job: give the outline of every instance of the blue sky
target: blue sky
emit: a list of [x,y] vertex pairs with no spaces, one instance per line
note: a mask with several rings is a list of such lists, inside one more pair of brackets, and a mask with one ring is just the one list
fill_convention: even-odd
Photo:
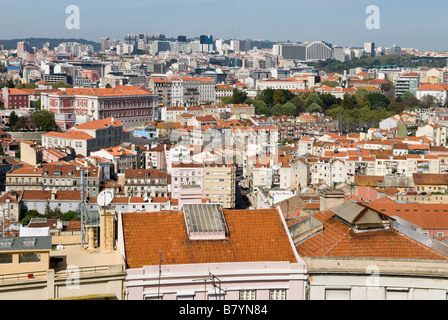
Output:
[[[101,38],[107,36],[121,40],[126,33],[163,33],[170,38],[182,34],[192,38],[204,34],[210,34],[217,38],[256,38],[274,41],[306,41],[323,40],[336,45],[351,46],[362,46],[364,42],[374,42],[379,46],[391,46],[395,43],[402,47],[411,47],[419,49],[448,50],[448,21],[445,17],[448,7],[448,1],[444,0],[417,1],[413,0],[280,0],[151,0],[143,1],[131,0],[125,1],[107,0],[33,0],[11,1],[1,0],[0,21],[0,39],[39,37],[55,38],[59,37],[82,38],[99,42]],[[80,30],[70,30],[65,27],[65,22],[68,16],[65,12],[68,5],[77,5],[80,10]],[[380,10],[380,30],[370,30],[366,28],[365,22],[369,15],[365,12],[368,5],[376,5]]]

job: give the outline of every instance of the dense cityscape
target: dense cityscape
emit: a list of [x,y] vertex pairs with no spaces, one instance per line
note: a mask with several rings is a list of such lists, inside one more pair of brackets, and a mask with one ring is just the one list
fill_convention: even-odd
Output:
[[[209,34],[168,36],[161,33],[135,33],[116,39],[106,36],[98,40],[33,38],[0,41],[0,300],[440,300],[448,299],[448,52],[400,47],[400,43],[384,45],[368,41],[357,46],[345,46],[325,41],[298,42],[214,37]],[[202,309],[184,309],[180,312],[198,314]],[[266,309],[251,309],[244,312],[264,314]]]

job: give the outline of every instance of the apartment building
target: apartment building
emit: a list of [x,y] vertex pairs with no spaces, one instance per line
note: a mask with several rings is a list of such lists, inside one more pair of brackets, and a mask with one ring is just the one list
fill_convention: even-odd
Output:
[[125,197],[168,197],[168,181],[167,172],[155,169],[126,169],[124,172],[124,181]]
[[228,209],[235,207],[235,183],[236,168],[233,164],[217,163],[212,162],[210,163],[205,163],[203,170],[203,199],[209,199],[211,203],[216,203],[222,205],[223,208]]
[[43,190],[43,180],[42,178],[43,174],[43,170],[41,167],[28,165],[24,164],[22,167],[8,172],[6,175],[5,184],[5,190],[7,191],[34,190]]
[[407,73],[400,75],[397,79],[395,85],[395,95],[396,97],[400,97],[403,93],[408,91],[415,95],[417,94],[417,90],[420,86],[420,75],[417,73]]
[[109,160],[113,166],[115,175],[124,174],[126,169],[137,169],[138,157],[137,152],[133,152],[133,151],[123,147],[119,146],[112,146],[114,147],[104,148],[98,151],[92,152],[91,155],[92,156],[103,158]]
[[430,141],[431,139],[431,145],[434,146],[444,146],[447,144],[448,132],[448,128],[439,124],[440,123],[435,123],[433,124],[428,124],[424,126],[418,128],[416,134],[417,137],[423,137],[421,136],[427,137]]
[[124,127],[124,123],[112,117],[108,117],[108,118],[90,121],[76,126],[71,130],[86,132],[85,133],[91,136],[95,139],[95,144],[94,149],[99,149],[108,147],[120,144],[126,140],[127,136]]
[[180,195],[180,190],[182,185],[196,185],[200,187],[201,194],[203,194],[204,188],[204,169],[202,164],[196,163],[171,163],[171,198],[178,199]]
[[89,156],[90,152],[96,148],[96,139],[92,136],[88,134],[83,131],[72,130],[67,132],[49,132],[42,135],[42,146],[45,148],[61,148],[70,147],[74,149],[76,153],[85,156]]

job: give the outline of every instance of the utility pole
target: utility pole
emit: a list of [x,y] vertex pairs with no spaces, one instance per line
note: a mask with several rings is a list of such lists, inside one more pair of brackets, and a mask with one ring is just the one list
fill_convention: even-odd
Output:
[[81,183],[80,181],[81,187],[81,193],[80,212],[81,218],[80,216],[81,222],[81,248],[83,247],[84,243],[84,201],[84,192],[83,177],[84,173],[81,165],[80,173]]

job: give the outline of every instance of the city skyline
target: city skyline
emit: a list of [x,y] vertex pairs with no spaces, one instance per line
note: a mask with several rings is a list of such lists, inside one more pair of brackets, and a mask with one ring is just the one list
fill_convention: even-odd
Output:
[[[423,6],[418,2],[378,0],[375,4],[365,0],[355,2],[346,0],[337,1],[322,0],[318,3],[307,1],[301,4],[291,0],[283,0],[274,2],[247,0],[243,2],[210,0],[170,0],[161,2],[149,1],[144,2],[132,0],[125,3],[114,1],[101,1],[91,2],[80,0],[74,2],[49,0],[38,3],[29,0],[19,3],[13,2],[5,3],[0,17],[0,39],[11,39],[36,37],[61,38],[81,38],[97,42],[102,38],[107,37],[123,40],[125,33],[161,33],[169,37],[176,37],[181,34],[193,39],[202,34],[211,34],[216,39],[260,39],[277,42],[287,41],[296,42],[326,41],[334,45],[360,47],[366,42],[375,42],[377,46],[390,47],[394,44],[402,47],[426,50],[447,51],[448,47],[442,42],[448,28],[443,18],[443,10],[434,10],[435,7],[448,6],[444,1],[435,0],[429,5]],[[67,29],[65,25],[68,15],[65,9],[70,5],[77,5],[80,11],[80,29]],[[369,30],[365,24],[370,14],[365,11],[370,4],[379,7],[380,29]],[[431,24],[423,24],[418,21],[431,21]],[[45,15],[52,18],[45,20]]]

